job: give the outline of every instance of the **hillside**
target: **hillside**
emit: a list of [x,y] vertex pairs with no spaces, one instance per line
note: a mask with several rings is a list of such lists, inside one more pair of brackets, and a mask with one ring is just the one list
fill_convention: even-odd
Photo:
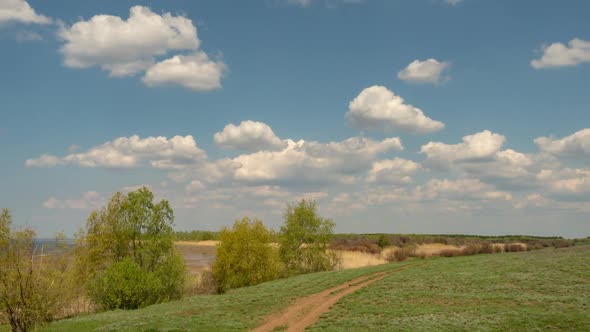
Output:
[[342,284],[356,278],[387,271],[384,277],[343,297],[310,328],[315,331],[362,330],[452,330],[590,330],[590,315],[588,315],[590,299],[590,246],[578,246],[572,248],[540,250],[529,252],[444,258],[420,259],[368,268],[318,273],[269,282],[252,287],[237,289],[223,295],[207,296],[196,296],[175,302],[153,306],[135,311],[117,311],[79,317],[57,322],[45,327],[40,331],[78,331],[85,330],[118,331],[183,331],[187,330],[212,331],[244,331],[259,326],[286,309],[298,299]]

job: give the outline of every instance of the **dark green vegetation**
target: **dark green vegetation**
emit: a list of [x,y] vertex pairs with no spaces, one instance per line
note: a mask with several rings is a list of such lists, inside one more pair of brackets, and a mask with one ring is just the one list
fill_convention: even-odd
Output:
[[180,298],[184,287],[185,266],[182,258],[175,250],[172,236],[173,212],[167,201],[153,202],[154,196],[150,190],[144,187],[127,194],[116,193],[104,208],[93,212],[88,219],[85,232],[78,236],[75,254],[76,275],[80,285],[88,290],[88,294],[94,303],[105,309],[134,309],[152,304]]
[[134,311],[116,311],[78,317],[57,322],[45,327],[40,331],[75,331],[99,329],[103,331],[224,330],[244,331],[260,324],[268,314],[281,311],[297,298],[337,285],[361,275],[395,269],[405,264],[412,267],[394,273],[386,278],[343,298],[313,326],[312,330],[340,331],[345,330],[468,331],[475,330],[590,330],[590,246],[577,246],[563,249],[548,249],[525,252],[467,256],[448,258],[417,259],[369,268],[309,274],[263,283],[256,286],[232,290],[222,295],[200,295],[173,302],[156,305]]

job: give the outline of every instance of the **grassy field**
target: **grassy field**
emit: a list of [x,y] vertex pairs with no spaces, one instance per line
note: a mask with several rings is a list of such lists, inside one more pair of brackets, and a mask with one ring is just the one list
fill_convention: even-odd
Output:
[[403,265],[410,266],[343,298],[310,329],[316,331],[364,330],[451,331],[495,330],[590,330],[590,246],[577,246],[563,249],[549,249],[527,252],[415,260],[366,268],[312,274],[264,283],[257,286],[234,290],[225,295],[207,296],[196,296],[180,301],[153,306],[135,311],[117,311],[79,317],[57,322],[40,329],[40,331],[83,331],[90,330],[113,331],[243,331],[258,326],[268,314],[281,311],[297,298],[335,286],[359,276],[398,268]]

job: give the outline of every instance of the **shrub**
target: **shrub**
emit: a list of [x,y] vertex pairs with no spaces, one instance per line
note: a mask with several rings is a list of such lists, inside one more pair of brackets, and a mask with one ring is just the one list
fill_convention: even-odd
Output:
[[444,257],[453,257],[458,256],[461,254],[461,250],[459,249],[444,249],[440,251],[439,256]]
[[378,247],[382,249],[390,245],[390,242],[388,238],[384,235],[380,235],[380,236],[377,242]]
[[235,222],[232,229],[225,228],[221,231],[220,238],[220,243],[217,248],[217,253],[216,258],[213,264],[213,277],[217,286],[217,292],[222,293],[232,288],[254,285],[259,283],[277,278],[281,269],[281,265],[279,259],[277,251],[269,243],[271,235],[269,231],[265,228],[261,221],[257,220],[251,221],[247,218]]
[[519,243],[507,243],[506,245],[505,243],[504,250],[506,252],[515,252],[526,251],[526,245],[523,245]]
[[479,253],[486,254],[491,254],[495,252],[495,248],[493,244],[488,242],[482,242],[480,246]]
[[395,250],[390,253],[386,258],[389,262],[396,261],[403,261],[412,256],[415,254],[415,248],[410,246],[405,246],[407,247],[402,247]]
[[153,272],[144,273],[138,264],[129,258],[113,264],[105,270],[100,272],[91,283],[89,287],[89,292],[92,299],[104,309],[108,310],[117,309],[136,309],[152,303],[157,302],[157,294],[161,293],[161,285],[158,279]]

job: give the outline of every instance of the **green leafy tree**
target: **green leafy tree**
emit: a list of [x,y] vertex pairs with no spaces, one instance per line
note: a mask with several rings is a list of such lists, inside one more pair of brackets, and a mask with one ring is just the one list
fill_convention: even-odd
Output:
[[[153,194],[146,186],[127,194],[116,193],[102,210],[93,211],[88,219],[85,231],[81,231],[77,237],[76,260],[77,274],[82,286],[87,287],[93,300],[106,309],[122,308],[133,309],[158,302],[179,298],[182,294],[185,273],[182,258],[174,248],[172,227],[174,218],[173,211],[166,199],[154,204]],[[145,296],[144,281],[143,277],[131,275],[135,273],[142,275],[150,280],[149,288],[151,293]],[[117,292],[117,284],[112,282],[114,278],[120,277],[126,291]],[[119,299],[109,298],[118,294]]]
[[213,265],[213,276],[217,285],[218,292],[222,293],[232,288],[254,285],[259,283],[277,278],[280,272],[281,266],[277,250],[270,245],[271,234],[260,220],[251,221],[248,217],[236,221],[231,229],[225,227],[220,233],[220,244],[218,245],[216,258]]
[[68,259],[61,252],[54,252],[45,256],[41,248],[35,242],[35,232],[28,227],[18,231],[11,230],[12,218],[7,209],[3,209],[0,215],[0,322],[4,319],[8,321],[12,331],[16,332],[29,330],[36,325],[53,319],[67,303],[68,299],[66,271]]
[[318,215],[315,201],[302,199],[298,204],[289,204],[284,215],[284,223],[280,229],[279,240],[279,251],[281,260],[285,264],[288,274],[296,274],[331,270],[337,265],[337,257],[327,251],[328,247],[333,235],[333,228],[335,224],[331,220],[325,219]]

